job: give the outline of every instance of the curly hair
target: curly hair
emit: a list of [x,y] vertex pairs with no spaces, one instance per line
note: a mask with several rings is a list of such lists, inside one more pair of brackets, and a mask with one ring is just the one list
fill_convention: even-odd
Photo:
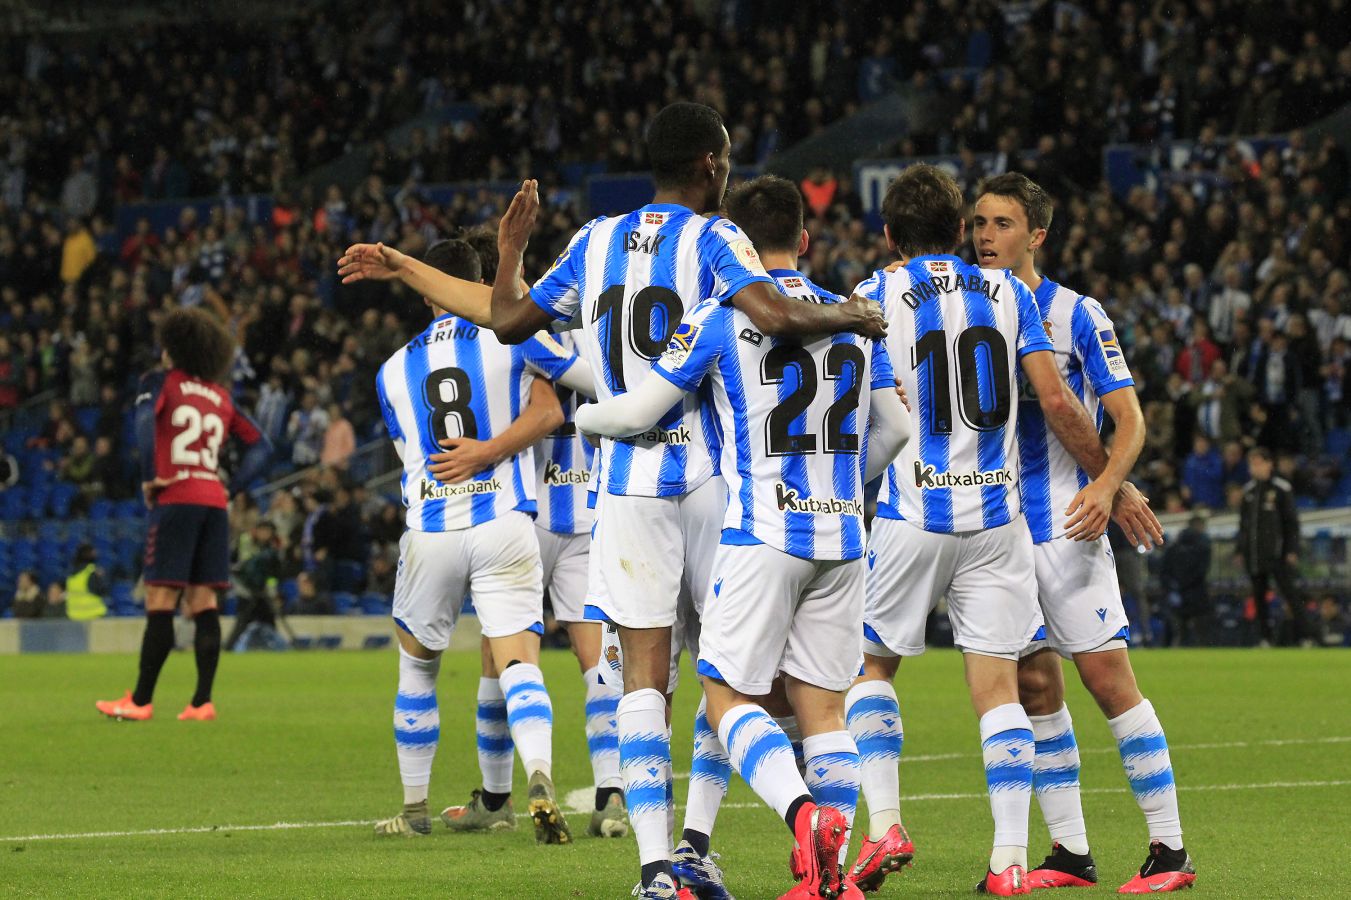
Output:
[[174,309],[166,314],[159,325],[159,344],[167,352],[175,367],[198,379],[218,383],[225,383],[235,352],[235,342],[223,324],[212,314],[200,307]]

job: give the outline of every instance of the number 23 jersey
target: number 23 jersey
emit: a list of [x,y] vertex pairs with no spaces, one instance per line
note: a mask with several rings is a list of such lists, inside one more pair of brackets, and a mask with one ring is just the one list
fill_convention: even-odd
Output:
[[454,316],[442,315],[386,361],[377,375],[377,390],[386,427],[403,464],[402,488],[407,528],[433,532],[457,530],[489,522],[511,510],[536,514],[535,477],[532,448],[526,449],[455,484],[442,484],[428,470],[430,456],[444,450],[439,441],[450,437],[486,441],[504,432],[527,405],[535,372],[555,378],[571,365],[576,356],[555,341],[533,337],[518,346],[502,345],[491,331]]
[[887,346],[896,372],[908,395],[915,435],[883,477],[878,499],[878,516],[910,521],[933,533],[974,532],[1007,524],[1019,515],[1017,435],[1017,362],[1025,353],[1051,349],[1032,293],[1007,270],[982,269],[947,254],[916,257],[895,272],[878,271],[854,290],[881,303],[888,324]]

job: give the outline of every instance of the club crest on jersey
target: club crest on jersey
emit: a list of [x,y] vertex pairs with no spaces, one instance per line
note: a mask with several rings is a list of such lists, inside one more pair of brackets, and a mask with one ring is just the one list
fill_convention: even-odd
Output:
[[1049,320],[1043,320],[1042,325],[1047,339],[1054,341],[1053,332],[1053,323]]
[[836,498],[801,497],[797,491],[780,482],[776,484],[776,503],[780,511],[786,511],[826,515],[863,515],[863,505],[861,501]]
[[945,472],[938,472],[934,466],[915,461],[914,466],[915,487],[922,489],[938,489],[958,487],[987,486],[996,486],[1012,484],[1014,478],[1012,471],[1007,469],[984,471],[975,470],[963,473]]
[[700,330],[700,326],[689,323],[681,322],[668,342],[667,348],[663,355],[663,360],[673,367],[679,367],[685,363],[697,340]]
[[1129,369],[1122,351],[1113,329],[1108,328],[1097,331],[1100,344],[1109,373],[1114,377],[1119,378],[1129,377]]
[[619,672],[621,668],[619,656],[619,648],[612,644],[606,646],[604,655],[607,663],[614,672]]

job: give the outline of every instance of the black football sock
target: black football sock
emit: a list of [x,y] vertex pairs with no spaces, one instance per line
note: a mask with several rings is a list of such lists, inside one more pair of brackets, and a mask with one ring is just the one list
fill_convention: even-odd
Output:
[[496,793],[485,790],[481,792],[480,798],[485,808],[490,812],[494,812],[500,809],[510,798],[510,793]]
[[622,789],[617,787],[607,787],[603,788],[597,788],[595,792],[595,807],[596,811],[602,811],[605,807],[610,797],[617,794],[622,796]]
[[192,706],[199,707],[211,701],[212,688],[221,650],[221,634],[219,614],[216,609],[210,609],[197,614],[194,619],[195,627],[194,649],[198,675],[196,690],[191,701]]
[[174,644],[174,611],[150,611],[147,615],[140,656],[138,680],[131,701],[140,707],[151,702],[160,672]]
[[708,855],[710,846],[710,836],[701,832],[686,828],[682,834],[682,840],[690,844],[698,856],[705,857]]
[[671,861],[669,860],[660,860],[642,865],[641,870],[641,882],[644,887],[649,886],[656,877],[664,873],[674,881],[674,875]]
[[789,830],[795,834],[795,825],[799,812],[804,805],[815,802],[809,794],[805,794],[792,801],[784,817]]

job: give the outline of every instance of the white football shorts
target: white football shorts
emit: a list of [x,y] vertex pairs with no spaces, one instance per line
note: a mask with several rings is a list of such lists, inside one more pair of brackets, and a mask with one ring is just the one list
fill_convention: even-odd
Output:
[[862,663],[862,619],[866,575],[863,560],[805,560],[765,545],[720,545],[714,566],[714,581],[704,609],[704,626],[698,668],[699,674],[720,679],[742,693],[754,696],[765,695],[780,672],[826,690],[845,692],[856,677]]
[[1040,605],[1044,621],[1044,630],[1021,655],[1025,656],[1047,647],[1051,647],[1067,659],[1077,653],[1097,652],[1124,648],[1129,637],[1129,622],[1124,609],[1112,551],[1107,537],[1103,535],[1096,541],[1075,541],[1062,537],[1034,545],[1035,571]]
[[864,619],[865,652],[879,657],[914,656],[924,652],[924,627],[928,615],[945,594],[956,646],[964,652],[1016,659],[1043,623],[1037,603],[1032,539],[1021,516],[1006,525],[988,530],[948,534],[928,532],[907,521],[877,517],[873,523],[867,558],[869,566]]
[[589,560],[591,536],[585,532],[578,534],[559,534],[537,526],[536,535],[540,551],[543,585],[548,590],[555,619],[565,624],[584,621],[584,609],[587,599]]
[[471,595],[485,637],[505,637],[528,630],[542,632],[542,583],[539,549],[532,520],[524,513],[512,511],[496,519],[470,528],[441,532],[406,531],[400,542],[400,555],[393,601],[393,615],[397,624],[415,637],[428,650],[446,650],[467,593]]

